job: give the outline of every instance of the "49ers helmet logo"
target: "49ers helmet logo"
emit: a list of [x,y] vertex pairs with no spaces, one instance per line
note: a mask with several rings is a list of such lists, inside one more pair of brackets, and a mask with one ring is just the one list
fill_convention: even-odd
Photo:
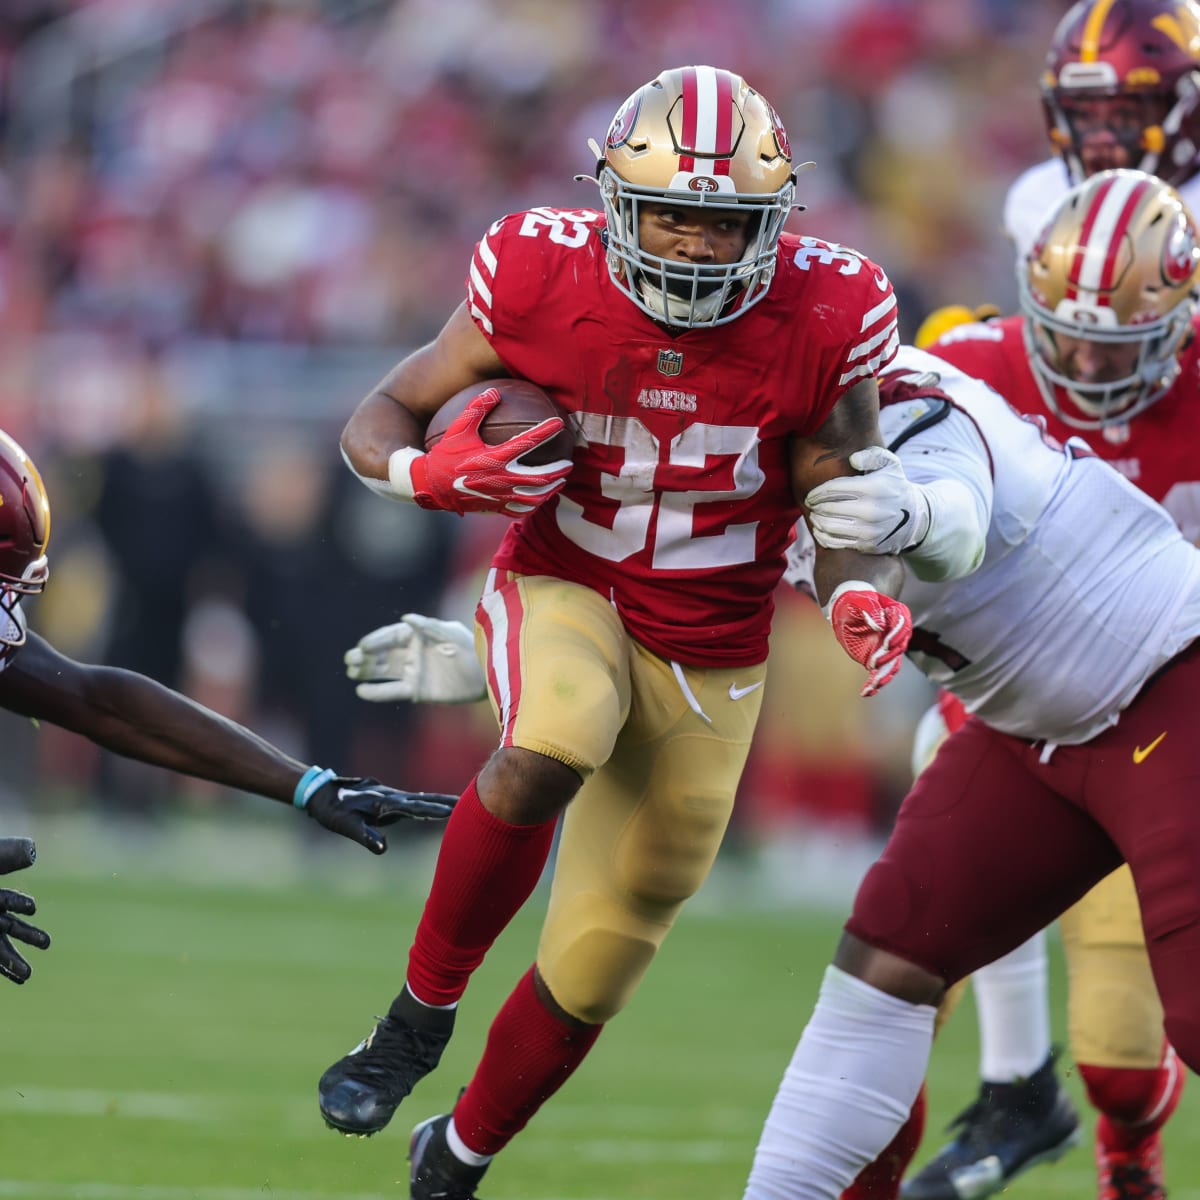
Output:
[[641,103],[641,94],[640,90],[628,98],[615,115],[610,125],[606,139],[607,147],[613,149],[623,146],[628,140],[636,123]]
[[1195,228],[1190,221],[1180,220],[1164,244],[1163,250],[1162,271],[1164,280],[1171,286],[1179,287],[1186,283],[1200,265],[1200,248],[1197,244],[1197,234]]
[[690,190],[697,192],[706,193],[715,192],[719,190],[718,182],[709,176],[697,175],[690,178],[687,185]]
[[791,150],[789,138],[781,119],[775,109],[768,102],[767,106],[772,122],[774,136],[781,154],[784,158],[791,159]]

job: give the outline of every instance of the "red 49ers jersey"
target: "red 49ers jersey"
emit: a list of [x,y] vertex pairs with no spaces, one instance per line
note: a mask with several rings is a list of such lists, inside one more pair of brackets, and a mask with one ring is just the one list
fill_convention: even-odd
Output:
[[[1049,434],[1062,442],[1071,437],[1083,438],[1094,451],[1169,511],[1187,539],[1200,543],[1200,465],[1195,448],[1200,444],[1200,338],[1194,337],[1183,354],[1180,375],[1168,393],[1130,422],[1095,431],[1076,431],[1047,409],[1028,361],[1023,338],[1023,318],[1019,316],[953,328],[932,346],[929,351],[988,384],[1021,413],[1043,418]],[[1200,315],[1193,319],[1194,334],[1200,330]]]
[[776,585],[800,510],[790,485],[789,440],[816,432],[843,393],[890,362],[898,343],[895,296],[884,272],[855,251],[814,239],[783,235],[776,274],[766,297],[736,320],[715,328],[667,331],[632,304],[612,283],[606,264],[602,214],[591,210],[534,209],[497,220],[476,248],[468,281],[468,310],[511,374],[539,384],[569,412],[576,431],[575,465],[563,491],[509,528],[493,563],[502,570],[569,578],[609,596],[633,637],[664,658],[696,666],[745,666],[765,660]]

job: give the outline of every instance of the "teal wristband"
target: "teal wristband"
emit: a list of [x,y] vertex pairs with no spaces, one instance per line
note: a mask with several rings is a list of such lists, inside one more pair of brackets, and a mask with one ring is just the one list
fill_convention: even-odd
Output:
[[294,789],[293,800],[294,806],[300,809],[305,809],[313,794],[329,781],[337,777],[334,770],[311,766],[302,776]]

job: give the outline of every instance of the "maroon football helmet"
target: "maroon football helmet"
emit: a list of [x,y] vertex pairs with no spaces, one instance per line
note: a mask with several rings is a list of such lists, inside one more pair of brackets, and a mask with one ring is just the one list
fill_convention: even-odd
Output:
[[1073,184],[1105,169],[1138,168],[1177,186],[1200,170],[1200,0],[1079,0],[1059,22],[1051,42],[1042,79],[1042,97],[1050,140],[1062,156]]
[[0,430],[0,645],[19,646],[25,641],[24,623],[15,612],[22,596],[38,594],[43,590],[48,576],[46,551],[50,530],[50,513],[47,493],[37,470],[20,446]]

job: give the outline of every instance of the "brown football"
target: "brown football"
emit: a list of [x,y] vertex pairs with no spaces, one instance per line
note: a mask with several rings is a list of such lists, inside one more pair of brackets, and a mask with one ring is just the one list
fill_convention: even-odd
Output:
[[558,416],[564,420],[564,429],[548,443],[527,455],[523,460],[527,465],[544,465],[562,459],[571,459],[574,447],[574,434],[567,415],[548,394],[534,384],[521,379],[502,378],[481,382],[467,387],[447,401],[431,418],[425,433],[425,448],[432,449],[442,437],[449,426],[475,396],[490,387],[499,388],[502,397],[501,402],[489,413],[480,426],[481,438],[490,445],[497,445],[535,426],[550,417]]

